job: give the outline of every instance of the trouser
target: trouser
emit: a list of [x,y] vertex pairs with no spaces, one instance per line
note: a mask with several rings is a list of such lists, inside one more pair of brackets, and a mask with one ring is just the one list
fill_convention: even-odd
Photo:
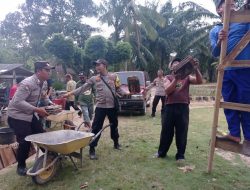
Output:
[[[232,102],[246,104],[250,104],[250,69],[248,68],[243,68],[245,69],[227,70],[225,71],[223,81],[222,92],[223,98],[225,102]],[[243,133],[245,140],[250,140],[250,112],[239,111],[235,110],[225,109],[224,111],[228,125],[228,128],[231,135],[236,137],[240,137],[241,135],[240,124],[242,127]]]
[[94,105],[92,104],[83,104],[85,105],[81,105],[82,112],[85,123],[86,122],[90,123],[91,119],[92,120]]
[[[119,136],[118,129],[118,115],[117,111],[113,108],[101,108],[97,107],[95,110],[95,116],[92,125],[92,133],[96,134],[101,130],[106,116],[107,116],[111,125],[110,127],[111,139],[115,142],[113,143],[118,143]],[[95,141],[93,141],[90,145],[90,147],[96,147],[101,136],[97,137]]]
[[30,149],[31,143],[27,141],[25,141],[25,137],[32,134],[35,134],[44,132],[41,122],[34,116],[33,117],[32,122],[25,121],[16,119],[9,117],[8,118],[8,123],[9,127],[13,129],[15,133],[17,141],[19,144],[17,151],[17,156],[16,156],[18,164],[18,167],[26,167],[26,160],[28,157]]
[[152,114],[155,114],[157,105],[158,105],[160,99],[161,99],[162,105],[162,109],[161,109],[162,111],[165,103],[166,96],[161,96],[155,95],[157,96],[154,96],[152,107]]
[[76,110],[81,110],[76,106],[74,101],[66,101],[65,108],[65,110],[70,110],[70,107],[72,107]]
[[187,140],[188,129],[189,119],[189,108],[188,104],[169,104],[164,107],[162,118],[162,127],[160,139],[160,143],[158,151],[158,155],[161,157],[165,157],[169,149],[173,139],[174,133],[175,133],[176,142],[177,150],[176,156],[176,160],[185,158],[184,156],[186,148]]

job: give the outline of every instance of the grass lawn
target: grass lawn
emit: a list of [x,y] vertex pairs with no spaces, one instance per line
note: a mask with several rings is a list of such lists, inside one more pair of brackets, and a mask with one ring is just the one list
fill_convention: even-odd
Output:
[[191,85],[190,88],[190,94],[193,96],[215,96],[216,84],[217,83],[209,83],[211,84],[195,85]]
[[[195,190],[200,189],[204,190],[237,189],[250,189],[250,168],[241,160],[239,155],[235,155],[233,162],[215,154],[213,174],[206,174],[208,152],[213,110],[212,108],[200,108],[198,109],[191,109],[190,114],[190,121],[187,151],[186,152],[186,163],[196,167],[191,172],[185,173],[181,170],[177,168],[174,157],[176,150],[175,143],[173,143],[166,159],[153,158],[153,154],[157,151],[161,127],[159,113],[157,113],[157,117],[153,119],[148,115],[144,116],[121,116],[119,130],[123,147],[123,151],[117,151],[113,149],[113,144],[109,136],[109,128],[104,132],[97,148],[97,154],[100,160],[92,161],[88,159],[88,148],[84,148],[84,162],[83,167],[76,172],[69,161],[65,161],[62,169],[59,169],[57,176],[46,185],[40,186],[33,184],[30,177],[20,177],[15,174],[15,167],[1,173],[0,184],[0,190],[53,190],[75,190],[80,189],[81,184],[88,183],[88,190],[129,190],[133,189],[138,190],[153,189],[158,190],[162,189],[167,190]],[[220,125],[225,125],[225,121],[222,114]]]

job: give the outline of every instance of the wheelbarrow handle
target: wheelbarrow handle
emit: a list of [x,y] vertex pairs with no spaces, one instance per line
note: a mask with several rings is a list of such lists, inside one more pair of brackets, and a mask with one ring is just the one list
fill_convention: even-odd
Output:
[[97,137],[101,135],[101,134],[106,128],[111,126],[113,124],[110,124],[103,126],[103,128],[94,136],[93,137],[90,141],[89,144],[90,144],[95,140],[96,140]]

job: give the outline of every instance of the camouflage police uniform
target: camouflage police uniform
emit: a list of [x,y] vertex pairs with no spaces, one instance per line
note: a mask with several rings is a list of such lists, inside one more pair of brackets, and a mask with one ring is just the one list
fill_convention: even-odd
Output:
[[[22,167],[26,167],[25,161],[28,157],[28,155],[30,148],[30,142],[25,141],[25,137],[32,134],[40,133],[44,131],[38,117],[34,112],[34,110],[37,106],[40,98],[43,91],[47,90],[47,86],[46,82],[41,82],[38,78],[36,74],[24,79],[19,85],[15,94],[9,104],[7,113],[8,117],[8,122],[9,126],[13,129],[16,135],[17,141],[19,145],[17,152],[17,156],[18,166]],[[50,101],[46,96],[44,101]]]
[[[114,94],[119,93],[117,94],[124,95],[125,93],[120,87],[120,83],[119,79],[117,75],[112,73],[107,73],[107,75],[100,75],[94,76],[87,80],[85,84],[82,86],[73,91],[73,94],[78,95],[88,90],[93,86],[95,86],[96,92],[96,104],[95,115],[94,120],[92,126],[92,131],[95,135],[96,134],[101,130],[106,116],[108,117],[109,121],[112,125],[110,126],[111,128],[111,138],[114,142],[114,146],[117,147],[118,143],[119,136],[118,129],[118,114],[114,107],[114,98],[110,90],[102,80],[101,76],[105,81],[111,88]],[[100,135],[95,141],[90,144],[90,148],[96,147],[100,137]]]

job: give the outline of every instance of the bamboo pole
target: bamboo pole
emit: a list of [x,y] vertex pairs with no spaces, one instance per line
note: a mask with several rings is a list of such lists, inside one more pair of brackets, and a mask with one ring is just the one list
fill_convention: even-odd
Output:
[[[215,148],[216,135],[218,122],[219,113],[220,103],[221,94],[223,75],[224,77],[224,70],[222,69],[219,69],[218,75],[216,89],[216,96],[214,108],[213,122],[212,126],[211,137],[210,148],[208,162],[208,167],[207,169],[208,173],[211,173],[213,165],[213,161]],[[223,19],[223,30],[228,32],[229,28],[230,15],[231,1],[232,0],[226,0],[225,3],[225,7]],[[227,45],[228,40],[227,38],[221,42],[221,52],[220,57],[219,68],[220,68],[220,65],[224,65],[224,58],[226,57]]]

